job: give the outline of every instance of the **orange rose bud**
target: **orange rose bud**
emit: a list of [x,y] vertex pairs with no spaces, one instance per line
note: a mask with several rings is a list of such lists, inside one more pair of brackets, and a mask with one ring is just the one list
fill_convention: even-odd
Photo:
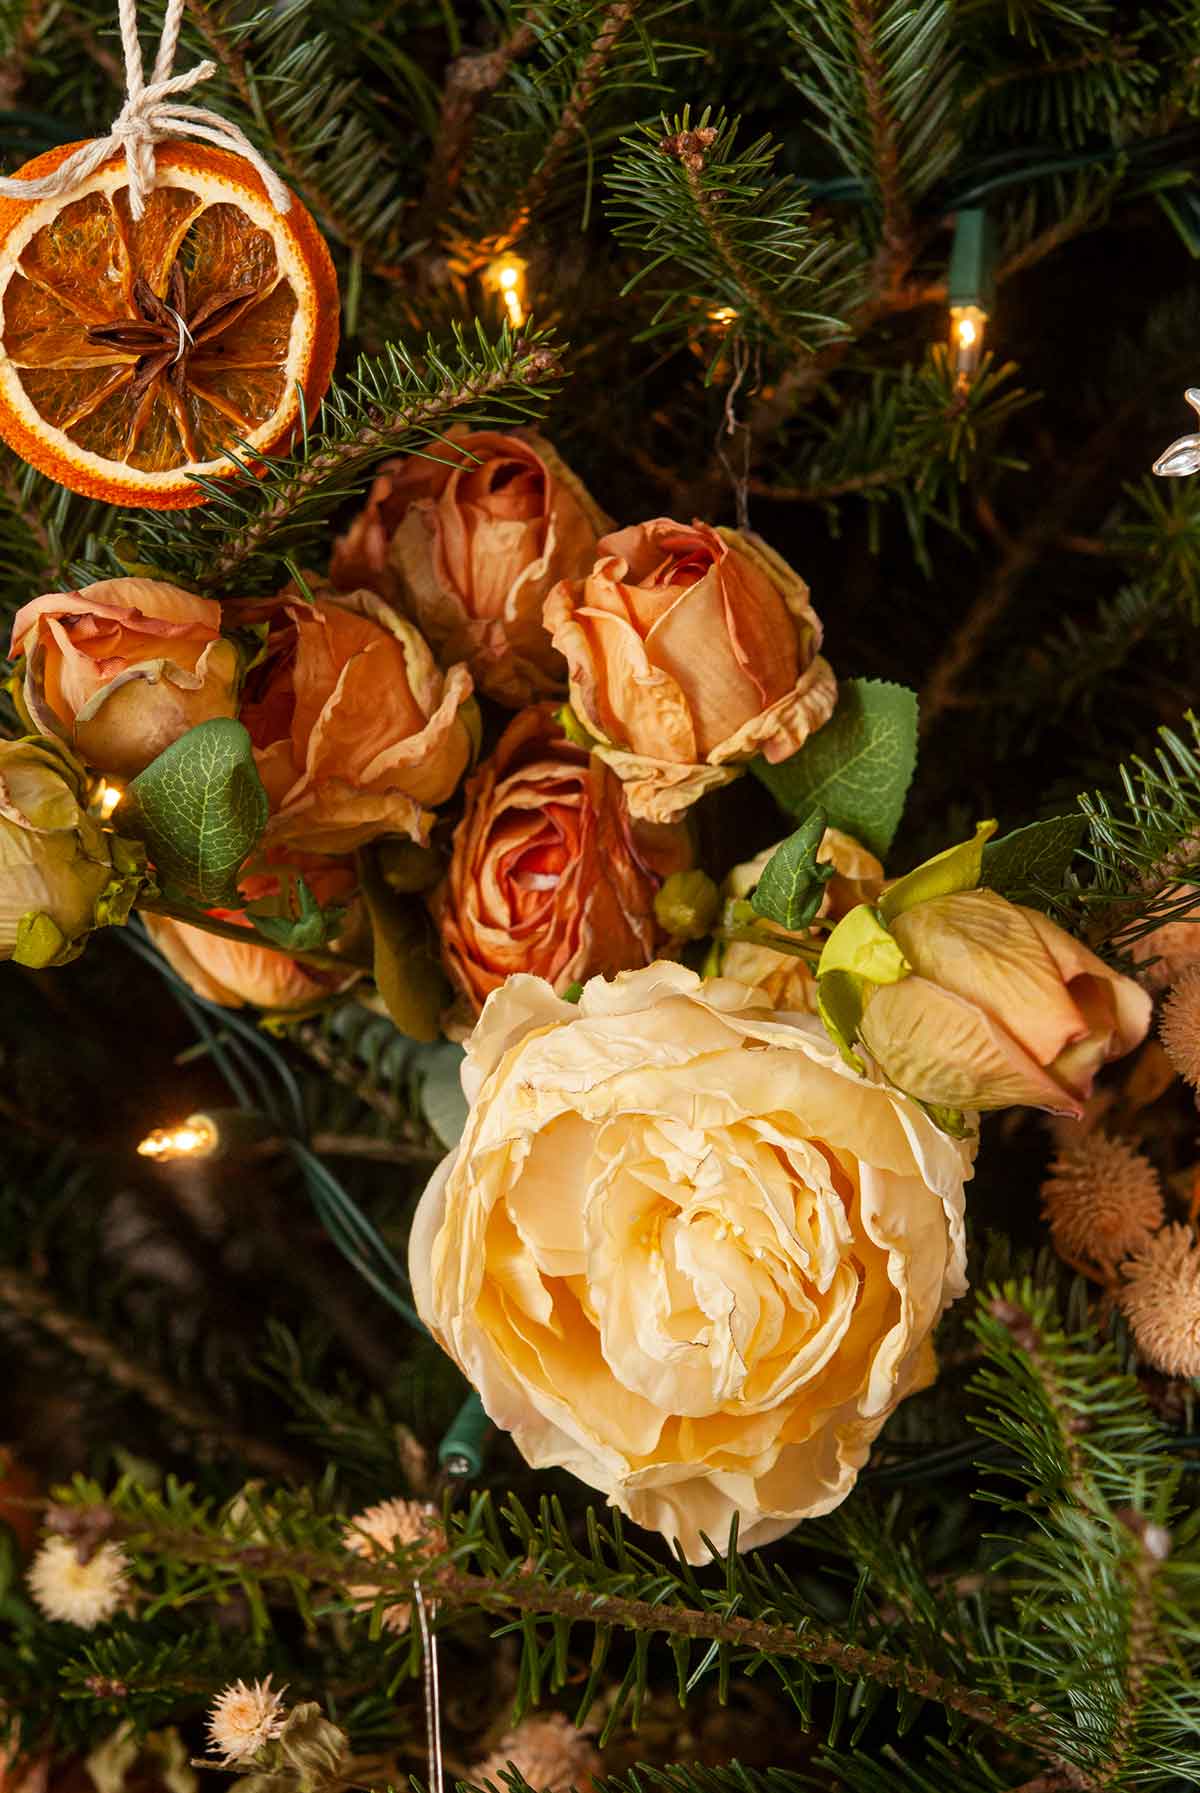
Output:
[[[344,972],[313,966],[262,943],[242,911],[215,909],[208,912],[216,919],[247,929],[245,945],[197,927],[146,912],[143,918],[155,945],[176,973],[201,997],[220,1006],[235,1008],[248,1004],[264,1010],[288,1012],[312,1008],[351,985],[361,973],[351,965]],[[332,950],[336,951],[360,930],[356,904],[357,880],[351,864],[300,856],[288,862],[288,869],[303,876],[316,901],[324,907],[343,905],[350,909]],[[279,897],[279,913],[284,913],[281,874],[268,870],[242,878],[239,888],[248,903]]]
[[542,624],[543,601],[559,579],[583,577],[593,563],[597,540],[610,523],[549,443],[532,431],[509,434],[458,429],[433,449],[431,457],[412,456],[383,464],[365,508],[335,547],[330,574],[336,586],[366,585],[411,614],[443,662],[466,661],[481,692],[512,708],[565,689],[566,667]]
[[1146,1036],[1152,999],[1132,979],[1118,974],[1048,918],[985,889],[967,889],[917,903],[890,921],[888,930],[912,972],[894,983],[868,986],[860,1029],[861,1040],[892,1082],[923,1102],[952,1109],[985,1110],[1021,1104],[1079,1117],[1101,1065],[1130,1051]]
[[472,756],[472,735],[461,710],[473,693],[470,673],[458,664],[443,676],[419,632],[373,593],[362,591],[343,597],[281,602],[273,612],[266,659],[250,676],[240,718],[251,734],[258,770],[271,802],[271,815],[264,838],[266,845],[320,853],[345,854],[383,834],[400,834],[424,844],[432,824],[431,808],[451,796]]
[[684,829],[632,823],[617,778],[593,756],[565,738],[548,703],[525,710],[510,723],[495,750],[467,785],[465,814],[456,831],[448,874],[432,900],[447,971],[476,1012],[511,973],[524,972],[544,979],[561,993],[575,982],[646,964],[662,937],[654,919],[654,899],[663,878],[690,865],[690,846]]
[[633,815],[659,822],[675,821],[703,793],[736,777],[740,764],[760,753],[773,762],[787,758],[832,715],[837,686],[830,665],[817,653],[822,631],[804,582],[759,538],[697,522],[690,526],[662,518],[605,536],[598,545],[596,562],[586,578],[559,582],[546,601],[544,623],[569,664],[571,705],[598,741],[597,752],[622,778]]
[[113,777],[132,778],[185,732],[203,722],[237,714],[238,655],[233,644],[221,638],[221,605],[159,580],[130,577],[97,582],[76,592],[43,595],[22,606],[14,619],[10,655],[25,657],[23,699],[36,728],[65,740],[88,764]]

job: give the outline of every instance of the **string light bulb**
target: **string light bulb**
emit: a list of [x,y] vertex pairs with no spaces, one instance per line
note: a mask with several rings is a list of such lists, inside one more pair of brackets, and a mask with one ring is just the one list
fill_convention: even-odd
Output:
[[994,300],[995,234],[987,212],[982,207],[968,207],[959,211],[956,217],[949,269],[948,290],[950,321],[950,345],[959,388],[971,383],[982,362],[986,329]]
[[93,804],[102,822],[109,821],[124,795],[123,786],[102,779],[95,792]]
[[961,380],[969,381],[978,370],[982,357],[985,332],[988,319],[987,313],[975,304],[951,306],[951,344],[954,354],[955,371]]
[[207,1115],[197,1112],[175,1127],[154,1129],[138,1143],[137,1153],[157,1163],[165,1163],[206,1158],[214,1155],[220,1142],[220,1133],[213,1119]]
[[728,330],[737,317],[737,312],[735,308],[726,305],[711,309],[708,313],[709,322],[719,331],[723,333]]
[[523,327],[528,315],[525,302],[525,280],[527,265],[524,259],[509,252],[493,261],[487,270],[486,281],[499,295],[507,313],[510,324],[515,328]]

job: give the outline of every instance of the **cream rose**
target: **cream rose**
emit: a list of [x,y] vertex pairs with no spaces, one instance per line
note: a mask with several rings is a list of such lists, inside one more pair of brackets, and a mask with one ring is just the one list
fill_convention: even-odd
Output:
[[706,1560],[702,1533],[722,1545],[736,1515],[741,1548],[768,1542],[844,1499],[888,1414],[928,1376],[930,1333],[943,1309],[964,1291],[963,1183],[970,1173],[971,1147],[942,1133],[912,1101],[877,1078],[849,1072],[815,1018],[771,1012],[760,992],[723,978],[705,983],[679,964],[661,962],[608,980],[592,979],[576,1007],[535,977],[515,976],[489,999],[468,1046],[462,1082],[472,1108],[459,1147],[439,1167],[420,1202],[410,1241],[410,1271],[420,1314],[533,1467],[566,1467],[638,1523],[678,1540],[690,1561]]

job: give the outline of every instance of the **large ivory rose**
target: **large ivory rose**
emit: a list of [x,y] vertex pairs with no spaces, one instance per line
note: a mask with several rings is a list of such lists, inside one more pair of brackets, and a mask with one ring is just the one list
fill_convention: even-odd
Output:
[[532,431],[508,433],[454,429],[427,454],[390,461],[381,468],[364,509],[335,547],[330,576],[341,587],[362,583],[409,611],[444,663],[465,661],[481,691],[511,708],[565,689],[566,667],[542,623],[543,601],[558,579],[583,577],[592,566],[597,540],[611,524],[548,441]]
[[419,632],[372,592],[362,591],[309,604],[298,599],[273,604],[265,660],[249,676],[241,717],[254,743],[256,764],[272,806],[265,844],[307,852],[342,855],[385,834],[399,834],[424,843],[433,823],[432,808],[451,796],[471,758],[474,737],[461,712],[473,689],[466,666],[455,665],[443,676]]
[[663,962],[586,986],[578,1006],[557,998],[545,981],[518,975],[490,998],[468,1046],[463,1081],[471,1109],[460,1145],[439,1167],[421,1200],[410,1239],[410,1271],[420,1314],[533,1467],[565,1466],[640,1524],[679,1540],[690,1561],[705,1560],[702,1532],[722,1546],[737,1515],[741,1547],[765,1543],[843,1500],[888,1414],[929,1375],[931,1331],[943,1309],[964,1291],[963,1191],[972,1149],[941,1132],[913,1102],[872,1075],[863,1080],[845,1067],[815,1017],[774,1014],[758,991]]
[[190,728],[207,721],[236,715],[238,658],[234,645],[221,637],[221,605],[159,580],[130,577],[96,582],[78,591],[43,595],[22,606],[14,619],[10,654],[24,657],[23,700],[35,726],[68,742],[87,763],[112,777],[133,777]]
[[[721,959],[721,975],[762,988],[775,1008],[817,1013],[816,966],[793,954],[775,950],[764,942],[733,940],[725,946]],[[859,904],[876,900],[882,887],[884,871],[878,858],[851,836],[835,828],[826,828],[816,853],[817,863],[832,865],[835,871],[825,886],[818,916],[834,923]],[[732,870],[724,883],[727,895],[738,900],[751,896],[777,847],[770,847]],[[759,923],[764,936],[776,935],[789,940],[806,940],[818,947],[821,936],[813,930],[795,934],[769,921]]]
[[770,762],[787,758],[832,715],[837,686],[830,666],[817,652],[823,634],[804,581],[760,539],[698,522],[690,526],[661,518],[604,537],[588,577],[558,584],[545,602],[545,625],[569,664],[571,705],[599,742],[597,751],[625,782],[632,814],[656,821],[672,821],[708,790],[734,779],[743,763],[761,752]]
[[447,971],[475,1014],[509,974],[520,969],[546,978],[558,992],[593,975],[645,965],[664,939],[655,922],[654,899],[662,879],[692,862],[686,829],[631,822],[620,783],[608,768],[565,737],[549,704],[530,707],[512,720],[493,753],[468,783],[464,815],[456,830],[448,872],[433,901]]

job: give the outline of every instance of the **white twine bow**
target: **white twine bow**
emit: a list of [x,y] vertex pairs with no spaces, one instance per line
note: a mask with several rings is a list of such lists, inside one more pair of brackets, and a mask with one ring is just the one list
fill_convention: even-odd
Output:
[[291,207],[291,194],[238,126],[203,108],[175,103],[175,98],[215,74],[217,66],[209,59],[180,75],[171,76],[185,0],[169,0],[150,83],[146,83],[136,20],[136,0],[117,0],[126,74],[126,101],[106,136],[83,145],[48,175],[34,179],[0,178],[0,195],[26,200],[59,197],[78,187],[108,159],[123,150],[128,171],[131,213],[135,220],[143,217],[146,197],[155,184],[155,144],[168,138],[187,137],[205,140],[245,158],[259,176],[275,209],[282,213]]

